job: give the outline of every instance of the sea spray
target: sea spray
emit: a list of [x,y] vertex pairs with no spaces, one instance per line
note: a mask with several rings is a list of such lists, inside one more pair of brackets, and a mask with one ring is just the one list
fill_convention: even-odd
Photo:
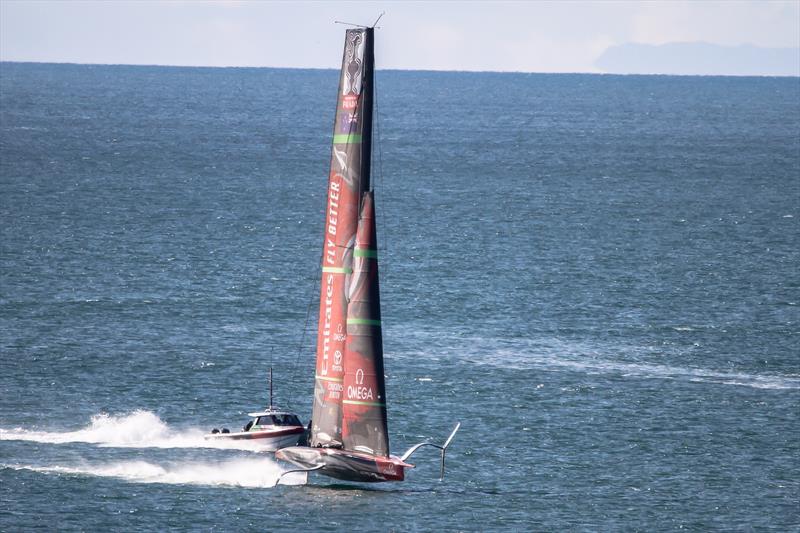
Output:
[[204,439],[205,432],[197,428],[171,428],[152,412],[143,410],[137,410],[127,414],[115,416],[104,413],[94,415],[87,427],[73,431],[47,431],[19,428],[10,429],[0,428],[0,440],[18,440],[57,444],[77,442],[89,443],[104,447],[163,448],[203,448],[232,449],[252,451],[261,451],[259,445],[251,442],[241,441],[208,441]]
[[[25,470],[47,474],[87,476],[116,478],[135,483],[156,483],[213,486],[227,486],[253,488],[269,488],[275,486],[284,470],[272,460],[266,457],[257,458],[241,458],[219,461],[206,461],[176,462],[160,464],[143,460],[102,463],[84,463],[80,465],[17,465],[5,464],[0,467],[15,470]],[[280,478],[280,484],[287,485],[305,484],[306,473],[291,473]]]

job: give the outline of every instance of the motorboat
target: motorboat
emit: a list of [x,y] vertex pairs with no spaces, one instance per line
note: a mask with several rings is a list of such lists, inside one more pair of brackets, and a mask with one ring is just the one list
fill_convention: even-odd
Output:
[[233,432],[226,428],[214,429],[204,437],[208,440],[257,440],[258,445],[268,451],[275,451],[284,447],[296,445],[305,439],[306,430],[296,414],[283,410],[270,407],[264,411],[248,413],[250,419],[241,431]]
[[253,440],[265,451],[275,451],[288,446],[302,445],[306,442],[307,431],[297,415],[290,411],[278,408],[273,405],[272,382],[272,369],[270,368],[269,378],[270,402],[268,407],[262,411],[248,413],[250,419],[241,431],[232,432],[227,428],[214,428],[210,434],[205,435],[205,440]]

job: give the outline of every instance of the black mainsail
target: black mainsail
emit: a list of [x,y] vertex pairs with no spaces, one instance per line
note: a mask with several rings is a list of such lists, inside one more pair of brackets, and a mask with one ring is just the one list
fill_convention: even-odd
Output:
[[347,331],[348,287],[353,270],[353,252],[362,197],[364,192],[369,190],[370,174],[372,125],[372,97],[374,54],[372,27],[347,30],[339,86],[329,178],[325,233],[324,237],[314,397],[310,442],[312,446],[342,447],[342,420],[344,365]]

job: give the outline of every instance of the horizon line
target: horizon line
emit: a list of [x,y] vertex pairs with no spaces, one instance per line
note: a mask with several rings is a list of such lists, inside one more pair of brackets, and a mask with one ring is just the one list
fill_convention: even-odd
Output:
[[[693,77],[783,78],[800,78],[800,75],[787,74],[783,75],[767,74],[695,74],[608,72],[586,71],[527,71],[505,70],[476,70],[405,68],[380,68],[375,72],[433,72],[450,73],[525,74],[568,75],[628,76],[670,76]],[[91,62],[87,63],[68,61],[4,60],[0,60],[0,64],[8,63],[13,64],[69,65],[76,66],[140,67],[179,68],[218,69],[262,69],[285,70],[303,70],[340,71],[338,67],[288,67],[266,66],[249,66],[187,65],[176,65],[149,63],[119,63]]]

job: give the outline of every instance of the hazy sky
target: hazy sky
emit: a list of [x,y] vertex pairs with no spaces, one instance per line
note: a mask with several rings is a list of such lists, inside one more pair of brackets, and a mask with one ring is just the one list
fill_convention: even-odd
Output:
[[381,12],[385,11],[377,37],[377,64],[379,68],[551,72],[595,72],[594,60],[611,45],[633,42],[651,44],[701,41],[725,45],[751,44],[763,47],[800,47],[800,0],[784,2],[754,1],[578,2],[379,2],[157,1],[74,1],[0,0],[0,60],[127,64],[305,67],[337,68],[340,61],[344,27],[333,23],[334,19],[370,25]]

